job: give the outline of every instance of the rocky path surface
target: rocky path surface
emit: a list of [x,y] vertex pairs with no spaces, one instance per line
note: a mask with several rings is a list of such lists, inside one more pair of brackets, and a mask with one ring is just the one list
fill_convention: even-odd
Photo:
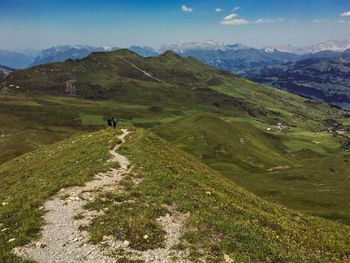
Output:
[[[165,215],[158,218],[157,220],[163,228],[165,232],[165,243],[163,247],[141,251],[130,248],[128,245],[124,245],[126,241],[120,241],[116,240],[111,236],[105,236],[104,244],[107,245],[107,250],[111,252],[122,249],[124,253],[124,257],[139,262],[140,260],[146,263],[183,263],[192,262],[188,260],[189,254],[189,250],[178,250],[174,247],[180,243],[180,239],[183,233],[183,229],[186,222],[189,216],[189,213],[185,214],[180,213],[171,207],[167,207],[169,212]],[[147,235],[143,237],[147,240]],[[197,262],[203,262],[202,260]]]
[[169,213],[157,219],[162,226],[165,232],[165,246],[160,248],[150,250],[142,251],[131,249],[127,240],[121,241],[117,240],[113,237],[104,237],[105,240],[103,246],[95,245],[88,242],[89,239],[88,232],[80,230],[80,227],[89,225],[94,217],[99,216],[103,211],[84,210],[84,206],[95,199],[100,192],[107,192],[116,188],[123,177],[131,172],[129,160],[116,152],[125,141],[126,136],[129,134],[129,130],[123,129],[121,134],[118,138],[122,141],[109,152],[113,156],[109,161],[114,161],[119,163],[120,167],[117,169],[111,169],[106,172],[97,174],[92,181],[87,182],[85,186],[73,187],[62,189],[51,199],[44,203],[44,209],[48,211],[44,216],[45,225],[42,229],[40,238],[25,246],[15,248],[12,252],[16,255],[31,261],[42,263],[49,263],[53,262],[62,263],[110,263],[119,262],[116,257],[112,257],[113,252],[121,249],[125,253],[118,258],[127,258],[131,260],[140,260],[147,263],[168,263],[173,262],[180,263],[189,262],[187,259],[189,251],[180,251],[173,249],[180,241],[184,226],[189,214],[182,214],[178,212],[174,208],[168,207]]
[[[40,239],[23,247],[15,248],[13,252],[17,255],[26,259],[44,263],[53,262],[67,263],[86,262],[99,262],[103,263],[116,262],[116,259],[105,255],[98,245],[88,244],[88,233],[84,231],[80,231],[79,227],[89,224],[94,216],[98,214],[97,212],[85,210],[84,205],[93,199],[97,191],[109,186],[117,184],[122,179],[124,175],[130,173],[129,160],[125,157],[118,154],[117,151],[121,144],[119,144],[110,152],[113,157],[110,161],[115,161],[120,164],[120,168],[116,169],[112,169],[106,172],[96,175],[92,181],[86,183],[86,185],[81,187],[73,187],[61,190],[53,199],[49,200],[44,204],[44,208],[49,211],[43,216],[46,224],[43,228]],[[125,138],[129,133],[125,128],[119,138],[124,144]],[[79,220],[73,218],[79,215],[83,215],[83,218]]]

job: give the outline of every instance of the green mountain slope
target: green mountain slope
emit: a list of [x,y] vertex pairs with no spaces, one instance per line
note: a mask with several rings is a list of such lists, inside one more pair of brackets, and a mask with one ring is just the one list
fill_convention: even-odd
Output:
[[[238,119],[231,123],[219,118],[218,115],[199,114],[166,125],[153,128],[156,132],[166,138],[167,140],[174,141],[179,147],[184,148],[192,152],[202,160],[211,160],[219,163],[221,161],[226,162],[230,161],[234,165],[240,168],[254,171],[268,168],[274,166],[277,162],[287,166],[289,160],[285,158],[283,153],[285,148],[277,136],[266,132],[258,128],[253,124],[242,119]],[[264,154],[269,151],[270,155]]]
[[[140,242],[145,234],[149,235],[151,241],[154,234],[160,235],[158,217],[166,213],[162,205],[176,207],[177,212],[190,213],[179,249],[188,248],[193,259],[203,258],[210,262],[222,262],[225,254],[238,262],[347,262],[349,254],[350,228],[337,223],[291,211],[281,206],[274,205],[256,197],[189,155],[175,148],[165,141],[143,129],[135,129],[120,152],[129,158],[134,168],[132,176],[143,180],[138,184],[124,182],[124,192],[117,191],[101,197],[89,206],[93,209],[103,209],[106,213],[96,218],[89,229],[93,242],[100,242],[104,236],[117,231],[122,223],[123,228],[120,234],[127,233],[132,246],[137,249],[141,243],[143,249],[156,245],[162,246],[161,238],[156,243]],[[1,186],[0,197],[5,204],[0,207],[0,221],[5,231],[0,232],[0,261],[5,262],[22,262],[10,254],[11,248],[25,243],[36,235],[42,222],[40,218],[43,212],[40,207],[44,200],[63,187],[80,184],[89,179],[91,175],[114,165],[105,162],[108,158],[108,149],[117,142],[110,141],[115,131],[101,131],[96,133],[83,135],[49,146],[7,162],[0,167]],[[131,200],[121,205],[115,200]],[[7,241],[15,237],[13,242]],[[103,226],[97,222],[104,222]]]
[[123,103],[160,106],[186,107],[197,110],[229,112],[228,115],[243,116],[253,116],[274,121],[284,120],[290,123],[299,121],[299,125],[309,124],[313,121],[321,121],[327,117],[332,118],[338,116],[339,112],[320,103],[311,103],[307,100],[276,89],[266,87],[216,69],[190,58],[182,58],[174,53],[169,51],[158,57],[143,58],[134,53],[127,50],[120,50],[112,52],[94,53],[82,60],[78,61],[69,60],[62,63],[53,63],[15,72],[4,78],[1,84],[3,94],[57,95],[64,96],[77,96],[98,99],[111,99]]
[[262,69],[253,69],[244,76],[260,83],[263,83],[284,89],[297,94],[325,101],[332,104],[341,106],[346,109],[349,109],[350,94],[349,82],[350,62],[350,52],[347,51],[330,57],[315,57],[303,59],[293,63],[289,63],[260,68]]
[[210,67],[190,58],[182,58],[169,51],[158,57],[143,58],[127,50],[119,50],[114,52],[94,53],[83,60],[49,64],[15,72],[7,76],[1,83],[3,93],[12,94],[16,96],[2,95],[0,101],[1,126],[0,163],[46,144],[52,143],[77,133],[99,129],[104,125],[106,117],[113,115],[122,121],[138,127],[151,128],[158,134],[194,155],[212,168],[263,198],[300,210],[349,223],[350,213],[347,203],[349,199],[347,188],[350,184],[347,169],[350,124],[349,114],[321,103],[308,100],[277,89],[264,86]]
[[[138,127],[121,150],[132,162],[135,171],[122,182],[123,193],[102,194],[98,199],[86,205],[90,209],[103,209],[106,213],[96,218],[86,230],[90,231],[92,243],[104,242],[104,236],[110,235],[129,239],[133,249],[152,249],[164,244],[163,231],[157,219],[172,208],[183,214],[190,213],[183,240],[177,249],[189,249],[193,258],[205,258],[210,262],[221,262],[225,254],[239,262],[347,262],[349,255],[349,227],[336,221],[350,224],[349,195],[349,114],[321,103],[308,100],[283,91],[261,85],[210,67],[190,58],[182,58],[171,52],[152,58],[142,58],[126,49],[107,53],[94,53],[82,60],[48,64],[14,72],[1,79],[0,116],[0,151],[0,201],[0,228],[5,230],[0,232],[0,262],[20,262],[9,253],[13,247],[26,243],[38,233],[43,212],[39,206],[62,187],[84,183],[94,174],[116,164],[106,162],[115,131],[102,131],[88,135],[80,133],[101,129],[107,116],[116,116],[121,124]],[[305,213],[293,212],[268,200]],[[45,146],[74,135],[78,136],[49,146]],[[310,216],[322,216],[333,221]],[[120,205],[123,200],[131,200]]]
[[[40,207],[44,201],[62,188],[74,185],[80,185],[91,179],[93,175],[113,165],[112,163],[106,165],[106,160],[110,158],[107,150],[112,146],[108,143],[113,135],[109,132],[103,131],[97,134],[87,135],[83,135],[71,138],[65,141],[47,147],[43,147],[31,153],[29,153],[5,163],[0,166],[0,177],[1,183],[0,198],[1,202],[0,211],[0,222],[2,231],[0,233],[0,262],[24,262],[11,254],[11,249],[16,246],[27,242],[36,236],[43,223],[41,217],[44,212]],[[15,237],[15,239],[13,243],[7,241]]]
[[230,179],[260,196],[271,201],[281,203],[291,208],[307,212],[328,218],[340,220],[348,224],[350,223],[350,211],[348,205],[349,196],[348,187],[350,183],[350,175],[348,167],[350,154],[343,146],[344,138],[340,136],[336,137],[327,131],[317,132],[290,127],[281,131],[274,126],[265,124],[254,119],[244,118],[233,118],[201,113],[153,128],[155,132],[178,147],[192,154],[218,172]]
[[197,74],[205,74],[209,71],[216,71],[191,59],[184,60],[173,53],[168,53],[156,58],[143,58],[128,50],[120,50],[115,52],[101,53],[93,53],[88,57],[80,61],[75,61],[69,60],[63,63],[55,63],[36,67],[18,72],[5,78],[5,82],[3,85],[7,87],[7,92],[53,95],[75,95],[92,98],[112,98],[122,101],[142,103],[154,102],[166,99],[163,103],[170,104],[172,100],[169,98],[174,98],[176,102],[181,99],[185,105],[188,100],[191,103],[205,100],[210,90],[201,89],[194,91],[190,89],[182,87],[185,82],[187,87],[194,84],[198,86],[202,84],[203,79],[198,79]]

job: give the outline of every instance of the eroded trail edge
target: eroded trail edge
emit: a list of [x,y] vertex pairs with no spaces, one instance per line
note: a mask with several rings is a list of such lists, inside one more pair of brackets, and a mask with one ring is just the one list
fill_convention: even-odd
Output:
[[[122,141],[110,151],[112,157],[110,161],[118,162],[120,166],[118,169],[111,169],[106,172],[97,174],[92,181],[87,182],[85,186],[62,189],[51,199],[44,203],[44,209],[48,211],[44,216],[45,225],[42,229],[40,239],[23,247],[18,247],[13,250],[14,254],[29,260],[40,262],[63,262],[67,263],[72,262],[103,262],[107,263],[116,261],[116,259],[105,255],[104,251],[98,246],[88,243],[88,233],[85,231],[80,231],[79,228],[90,223],[93,218],[99,214],[99,212],[84,209],[84,205],[93,200],[99,191],[117,184],[123,177],[130,172],[129,164],[129,160],[116,152],[125,141],[125,137],[130,133],[127,129],[123,129],[121,134],[118,138]],[[82,214],[82,219],[77,220],[74,218]]]

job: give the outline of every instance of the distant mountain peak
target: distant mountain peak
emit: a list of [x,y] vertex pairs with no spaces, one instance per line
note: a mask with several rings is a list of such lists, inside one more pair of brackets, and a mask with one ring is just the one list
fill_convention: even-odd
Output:
[[232,49],[237,50],[243,49],[247,49],[251,48],[247,46],[239,43],[235,43],[237,44],[230,44],[226,45],[226,49]]
[[348,49],[350,49],[350,40],[329,40],[327,41],[323,41],[316,44],[310,46],[300,47],[295,47],[290,45],[270,46],[265,47],[264,50],[269,53],[273,52],[273,50],[277,50],[281,52],[285,52],[292,53],[299,55],[312,54],[324,51],[328,51],[343,52]]
[[169,57],[176,58],[180,58],[180,56],[176,53],[170,50],[167,50],[160,55],[163,57]]
[[113,51],[114,53],[119,55],[121,56],[125,56],[130,57],[128,56],[136,57],[134,56],[140,57],[140,55],[135,52],[131,50],[126,48],[122,48],[122,49],[115,50]]
[[26,50],[20,51],[16,51],[0,50],[0,65],[3,65],[12,68],[16,68],[16,69],[20,68],[24,68],[31,64],[34,59],[38,53],[33,51]]
[[272,53],[276,51],[277,51],[277,49],[273,47],[266,47],[262,49],[267,53]]
[[291,45],[281,45],[277,46],[267,46],[262,49],[267,53],[272,53],[278,51],[280,52],[291,53],[298,55],[302,55],[308,52],[304,49],[306,48],[295,47]]
[[116,49],[116,48],[110,45],[106,45],[102,47],[105,51],[111,51]]
[[113,51],[118,49],[117,47],[113,47],[108,45],[101,47],[94,47],[87,45],[58,45],[47,49],[42,50],[41,52],[35,59],[31,66],[32,66],[54,62],[62,62],[68,59],[81,59],[86,57],[93,52],[98,52]]
[[314,53],[324,51],[326,50],[331,51],[343,52],[348,49],[350,48],[350,40],[331,40],[327,41],[323,41],[317,44],[311,46],[311,49],[309,53]]
[[203,42],[191,42],[179,41],[175,43],[171,44],[165,43],[167,44],[163,44],[159,50],[159,53],[162,53],[167,50],[171,50],[179,54],[183,54],[185,50],[222,50],[226,48],[226,46],[224,43],[218,42],[211,40],[207,40]]
[[142,47],[140,46],[133,45],[128,49],[144,57],[150,57],[159,55],[157,51],[151,47],[145,46]]

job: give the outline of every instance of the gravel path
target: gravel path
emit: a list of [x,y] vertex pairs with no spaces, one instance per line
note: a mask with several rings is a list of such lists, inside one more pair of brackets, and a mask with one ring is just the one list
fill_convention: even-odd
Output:
[[175,250],[173,247],[179,243],[183,231],[183,227],[189,215],[179,213],[173,207],[168,207],[169,213],[164,216],[157,219],[162,226],[166,233],[164,247],[145,251],[141,251],[130,249],[128,240],[119,241],[112,237],[104,237],[103,246],[94,245],[88,242],[89,238],[88,232],[80,230],[80,227],[89,225],[94,217],[102,214],[103,212],[84,209],[84,205],[94,200],[100,191],[105,192],[115,188],[125,175],[129,174],[131,171],[129,160],[116,152],[125,141],[125,137],[130,133],[127,129],[123,129],[119,139],[122,141],[110,151],[112,158],[108,161],[114,161],[119,163],[120,167],[117,169],[111,169],[104,173],[97,174],[92,181],[87,182],[84,186],[74,187],[62,189],[51,199],[44,203],[44,209],[48,211],[44,216],[45,225],[42,229],[40,238],[25,246],[13,249],[14,254],[23,258],[41,263],[75,263],[79,262],[90,263],[113,263],[117,262],[117,258],[110,256],[114,251],[122,249],[124,253],[119,259],[124,257],[133,260],[140,260],[145,262],[162,263],[175,262],[179,263],[188,262],[187,258],[189,254],[189,250],[181,251]]
[[[74,187],[63,189],[49,201],[45,202],[44,207],[48,212],[43,216],[46,224],[43,228],[40,239],[25,246],[16,248],[13,251],[15,255],[22,257],[26,259],[44,263],[53,262],[67,263],[86,262],[100,262],[109,263],[116,262],[116,259],[105,255],[99,247],[88,243],[88,233],[84,231],[80,231],[79,227],[89,224],[94,216],[99,213],[86,210],[82,207],[89,201],[93,200],[96,192],[100,189],[116,184],[122,179],[125,174],[129,173],[129,162],[127,158],[121,155],[116,152],[121,144],[119,144],[110,152],[113,157],[110,161],[114,161],[119,162],[120,168],[116,169],[112,169],[107,172],[96,175],[92,181],[86,183],[86,185],[81,187]],[[125,128],[119,138],[124,144],[125,138],[129,133]],[[81,214],[85,217],[80,220],[75,220],[74,217]],[[78,196],[83,196],[83,199]]]
[[[130,248],[127,241],[122,241],[116,240],[111,236],[105,236],[105,240],[103,243],[107,245],[107,250],[111,252],[122,249],[126,258],[133,260],[140,260],[146,263],[183,263],[192,262],[188,260],[189,253],[190,253],[188,249],[184,250],[178,250],[173,247],[180,243],[180,239],[183,233],[183,229],[186,222],[189,216],[189,213],[185,214],[179,213],[175,209],[171,207],[167,207],[169,212],[164,216],[158,218],[157,220],[163,228],[165,232],[165,243],[163,247],[141,251]],[[148,236],[144,236],[145,239]],[[203,262],[202,260],[197,262]],[[125,242],[127,243],[125,246]]]

